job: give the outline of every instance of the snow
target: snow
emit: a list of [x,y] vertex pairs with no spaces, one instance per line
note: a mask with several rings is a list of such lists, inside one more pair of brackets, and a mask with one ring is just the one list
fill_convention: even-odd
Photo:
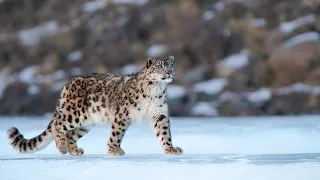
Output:
[[320,40],[320,36],[319,33],[315,32],[305,32],[307,33],[303,33],[295,36],[287,40],[283,43],[283,47],[289,48],[302,43],[304,42],[311,41],[318,41]]
[[272,95],[272,94],[269,88],[261,88],[257,90],[258,91],[247,93],[246,96],[249,101],[253,103],[259,103],[267,101],[271,99]]
[[222,78],[215,78],[217,79],[207,80],[209,81],[200,82],[194,85],[194,90],[197,92],[202,92],[208,94],[216,94],[222,91],[222,90],[227,84],[227,80]]
[[83,73],[81,68],[79,67],[74,67],[70,69],[70,74],[71,72],[72,76],[77,76],[82,74]]
[[147,51],[147,56],[149,57],[153,57],[160,56],[166,53],[169,49],[168,45],[164,44],[154,44],[156,45],[152,45]]
[[[205,180],[219,179],[228,180],[247,180],[249,176],[251,180],[317,180],[319,177],[319,165],[316,163],[304,163],[284,165],[267,165],[263,166],[248,164],[243,165],[241,161],[234,163],[224,163],[225,159],[220,160],[217,156],[218,162],[214,164],[210,164],[200,163],[199,165],[191,163],[194,161],[184,158],[177,158],[173,160],[169,159],[163,162],[159,161],[146,163],[142,160],[143,156],[133,156],[128,160],[123,160],[120,158],[110,158],[98,156],[88,156],[79,161],[71,158],[52,161],[55,157],[47,159],[37,159],[30,165],[28,160],[8,161],[7,166],[3,167],[4,177],[11,177],[11,180],[21,179],[22,173],[18,173],[13,169],[19,169],[19,172],[23,172],[23,177],[30,178],[37,180],[41,178],[49,180],[54,179],[62,180],[66,178],[72,180],[103,179],[108,179],[133,180],[137,179],[142,180],[163,180],[164,173],[169,179],[188,180],[200,179]],[[152,156],[146,159],[152,161],[162,158],[158,156]],[[212,159],[217,158],[213,155]],[[10,169],[7,167],[15,167]],[[134,162],[138,159],[138,162]]]
[[223,93],[219,95],[218,100],[216,102],[217,104],[221,104],[222,102],[231,101],[235,101],[233,100],[238,99],[240,98],[240,94],[234,92],[226,91],[228,92],[223,92]]
[[203,15],[203,19],[207,21],[212,20],[210,19],[214,18],[215,15],[213,11],[208,11],[210,10],[206,11],[205,11]]
[[94,12],[100,9],[102,9],[106,7],[108,3],[123,4],[130,4],[139,5],[143,5],[149,1],[145,0],[94,0],[96,1],[92,1],[84,3],[82,7],[83,11],[89,13]]
[[198,102],[192,109],[191,111],[193,115],[198,116],[208,116],[206,117],[214,116],[218,116],[218,112],[210,103],[206,102]]
[[222,34],[226,37],[230,37],[231,35],[231,31],[229,29],[225,29],[225,27],[222,31]]
[[138,72],[142,69],[142,67],[138,65],[134,64],[129,64],[125,65],[123,68],[122,66],[121,73],[121,74],[126,75]]
[[96,10],[102,9],[107,5],[107,1],[105,0],[94,0],[96,1],[91,1],[84,3],[82,7],[84,12],[90,13],[91,12],[98,11]]
[[23,46],[24,45],[27,46],[36,44],[40,42],[41,38],[45,36],[45,35],[57,33],[58,29],[58,25],[56,21],[51,21],[44,23],[45,24],[33,28],[20,31],[19,36],[19,40]]
[[80,60],[82,56],[82,52],[79,50],[71,52],[68,56],[69,61],[72,62]]
[[26,83],[26,84],[30,84],[34,82],[35,81],[35,77],[38,71],[38,70],[37,66],[31,66],[27,67],[21,70],[18,76],[20,81]]
[[55,79],[57,80],[65,78],[66,76],[65,72],[63,70],[59,70],[55,72],[54,75]]
[[219,12],[223,11],[226,5],[228,5],[230,3],[238,2],[248,5],[254,1],[242,0],[221,0],[216,2],[215,1],[214,6],[215,10]]
[[257,18],[259,19],[251,19],[250,24],[252,25],[250,26],[257,27],[265,27],[267,23],[265,19],[261,18]]
[[289,86],[280,88],[275,91],[277,95],[282,95],[294,93],[306,93],[316,95],[320,95],[320,86],[312,86],[306,85],[302,83],[296,83]]
[[219,1],[214,4],[215,10],[217,10],[219,12],[223,11],[224,7],[225,7],[225,3],[220,0],[221,1]]
[[56,92],[61,92],[63,88],[63,87],[67,82],[67,80],[63,80],[61,81],[55,82],[52,84],[51,85],[52,90]]
[[85,150],[85,155],[78,157],[58,154],[53,141],[46,149],[33,154],[17,154],[7,143],[6,130],[12,126],[17,126],[27,138],[37,135],[47,126],[49,119],[38,117],[31,118],[24,117],[0,118],[0,141],[0,179],[10,180],[31,179],[35,180],[42,179],[52,180],[63,179],[77,180],[98,179],[124,179],[157,180],[163,179],[162,171],[171,179],[178,179],[189,180],[195,179],[210,180],[214,179],[233,180],[246,180],[250,179],[259,180],[307,180],[318,180],[320,176],[320,127],[319,116],[290,116],[284,117],[210,118],[171,118],[173,145],[184,148],[184,156],[169,156],[164,154],[157,139],[153,133],[148,123],[134,124],[129,128],[123,141],[122,146],[126,153],[124,157],[109,157],[106,153],[106,144],[109,134],[109,127],[103,126],[97,126],[79,141],[79,146]]
[[51,82],[57,81],[65,78],[66,77],[66,73],[62,70],[59,70],[51,74],[45,75],[40,75],[40,74],[36,76],[35,77],[35,81],[32,82],[34,83],[40,83],[47,84]]
[[282,32],[289,33],[300,27],[301,27],[307,24],[311,24],[316,22],[316,18],[315,15],[311,14],[307,15],[303,17],[298,18],[292,21],[286,22],[280,24],[280,28]]
[[[66,78],[66,74],[63,70],[59,70],[51,74],[43,75],[37,73],[38,71],[38,67],[36,66],[30,66],[21,70],[18,75],[18,80],[25,83],[26,84],[30,85],[29,86],[27,90],[29,94],[34,95],[39,93],[40,89],[37,85],[42,84],[49,84],[54,83],[57,81],[64,80],[62,79]],[[61,82],[56,85],[60,87],[57,87],[53,86],[54,90],[61,90],[61,88],[64,83],[65,82]],[[72,71],[73,75],[76,75],[76,73]],[[73,68],[74,71],[77,68]],[[79,70],[76,72],[79,73]],[[81,74],[81,70],[80,68],[80,72]]]
[[39,93],[40,92],[40,88],[38,86],[34,85],[30,85],[27,90],[28,93],[32,95],[35,95]]
[[186,91],[184,87],[179,85],[168,85],[167,90],[167,97],[170,99],[179,98],[183,97],[186,93]]
[[113,3],[122,4],[128,4],[143,5],[145,4],[149,1],[147,0],[112,0]]
[[224,67],[234,69],[239,69],[246,66],[247,65],[249,61],[248,59],[248,55],[246,53],[242,52],[238,54],[234,54],[229,56],[218,62],[218,66],[220,67]]

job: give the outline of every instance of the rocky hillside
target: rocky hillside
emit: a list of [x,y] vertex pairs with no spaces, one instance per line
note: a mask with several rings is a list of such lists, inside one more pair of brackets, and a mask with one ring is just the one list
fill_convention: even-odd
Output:
[[79,0],[68,1],[62,0],[31,0],[27,1],[9,0],[0,0],[0,115],[39,115],[53,111],[62,86],[72,76],[91,72],[127,74],[140,70],[149,56],[174,55],[177,63],[177,77],[169,87],[168,94],[171,115],[176,116],[219,116],[277,115],[298,114],[320,114],[320,0],[192,0],[95,0],[91,1]]

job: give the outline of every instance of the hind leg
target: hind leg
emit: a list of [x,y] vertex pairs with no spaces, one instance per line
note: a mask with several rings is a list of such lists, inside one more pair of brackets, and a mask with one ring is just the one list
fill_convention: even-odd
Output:
[[[81,77],[77,77],[69,81],[64,87],[61,93],[61,95],[56,108],[54,127],[52,131],[53,132],[57,147],[62,154],[66,154],[68,151],[68,144],[75,144],[72,148],[72,152],[73,150],[75,155],[80,153],[75,151],[81,151],[76,145],[75,142],[77,138],[69,138],[73,136],[72,133],[68,136],[67,132],[81,127],[84,125],[88,125],[87,118],[88,118],[87,105],[88,107],[86,96],[86,89],[85,91],[87,85],[85,80]],[[67,139],[73,139],[70,141]]]
[[[70,137],[73,136],[72,133],[68,136],[68,132],[72,132],[79,128],[82,124],[84,120],[86,117],[78,111],[74,110],[70,110],[72,111],[64,111],[64,113],[60,112],[59,113],[61,114],[59,114],[54,117],[55,119],[53,123],[52,129],[52,133],[53,133],[57,148],[62,154],[66,154],[68,151],[68,143],[75,143],[75,141],[71,141],[69,142]],[[76,138],[73,139],[77,140]],[[73,133],[76,134],[78,133]]]
[[69,154],[73,155],[74,156],[79,156],[83,154],[84,153],[83,149],[78,147],[76,143],[77,140],[81,138],[90,131],[90,128],[80,127],[67,132],[68,144],[68,150]]
[[54,121],[52,125],[52,132],[54,136],[55,141],[57,148],[61,154],[66,154],[68,149],[67,144],[67,139],[66,134],[67,130],[66,126],[62,124],[62,122],[58,119],[54,120]]

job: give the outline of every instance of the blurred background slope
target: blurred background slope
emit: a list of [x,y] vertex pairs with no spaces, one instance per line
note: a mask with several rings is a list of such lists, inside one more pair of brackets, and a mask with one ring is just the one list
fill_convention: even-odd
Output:
[[52,113],[63,85],[70,77],[92,72],[126,74],[138,71],[143,67],[148,57],[157,56],[174,55],[177,63],[177,77],[169,87],[168,94],[170,111],[172,116],[236,116],[269,115],[320,114],[320,0],[178,0],[96,0],[92,1],[74,0],[0,0],[0,115],[41,115],[48,112]]

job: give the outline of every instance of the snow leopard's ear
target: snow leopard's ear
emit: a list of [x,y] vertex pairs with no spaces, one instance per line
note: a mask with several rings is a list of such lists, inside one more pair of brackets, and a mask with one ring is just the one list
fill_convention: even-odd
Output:
[[153,58],[148,58],[146,67],[149,68],[150,68],[153,63],[154,59],[153,61]]

